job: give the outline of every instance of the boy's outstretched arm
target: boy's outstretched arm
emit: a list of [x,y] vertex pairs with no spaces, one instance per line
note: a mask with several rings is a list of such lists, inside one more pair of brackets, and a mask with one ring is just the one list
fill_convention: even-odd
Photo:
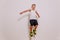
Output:
[[31,10],[29,9],[21,12],[19,13],[22,14],[26,12],[29,12]]
[[38,12],[36,10],[36,15],[37,13],[38,18],[40,18],[40,16]]

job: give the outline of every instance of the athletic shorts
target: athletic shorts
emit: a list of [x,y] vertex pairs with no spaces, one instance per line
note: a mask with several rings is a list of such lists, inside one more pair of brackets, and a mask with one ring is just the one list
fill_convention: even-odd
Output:
[[30,19],[30,25],[33,26],[39,25],[38,24],[38,23],[36,19]]

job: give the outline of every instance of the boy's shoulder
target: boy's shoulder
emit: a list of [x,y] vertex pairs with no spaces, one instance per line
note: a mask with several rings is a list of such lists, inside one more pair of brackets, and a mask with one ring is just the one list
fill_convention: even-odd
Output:
[[[34,11],[31,9],[29,9],[29,12]],[[36,12],[38,10],[33,10]]]
[[33,11],[38,11],[36,10],[30,10]]

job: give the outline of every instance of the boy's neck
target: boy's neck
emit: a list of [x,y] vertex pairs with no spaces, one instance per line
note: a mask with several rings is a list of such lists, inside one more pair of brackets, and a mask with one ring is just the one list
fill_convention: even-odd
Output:
[[34,11],[36,9],[31,9]]

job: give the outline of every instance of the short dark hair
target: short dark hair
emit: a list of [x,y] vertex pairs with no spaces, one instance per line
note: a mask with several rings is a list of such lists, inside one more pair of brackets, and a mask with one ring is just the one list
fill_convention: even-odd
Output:
[[32,6],[35,5],[36,7],[36,4],[32,4]]

